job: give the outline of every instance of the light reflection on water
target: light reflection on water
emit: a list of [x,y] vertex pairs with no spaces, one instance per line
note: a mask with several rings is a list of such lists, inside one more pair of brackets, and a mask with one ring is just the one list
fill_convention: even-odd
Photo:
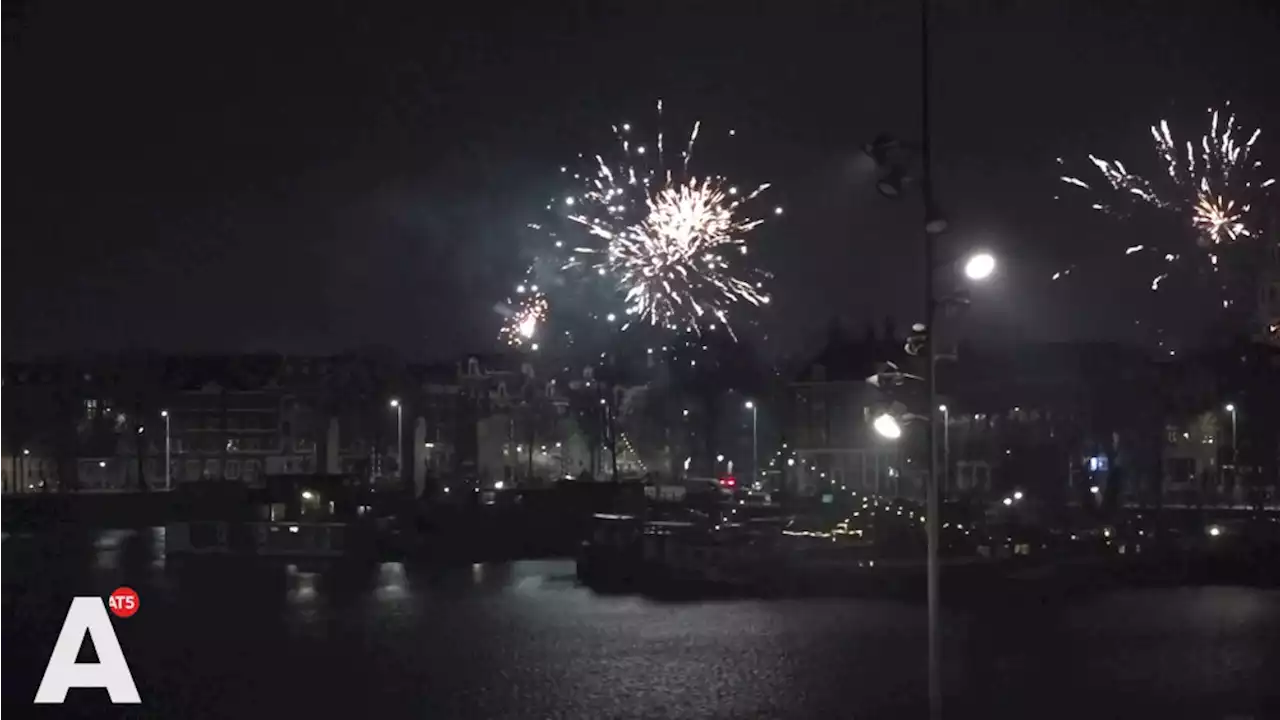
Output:
[[406,599],[410,594],[408,586],[408,581],[403,564],[399,562],[384,562],[379,565],[377,572],[377,585],[374,590],[375,597],[384,601],[396,601]]

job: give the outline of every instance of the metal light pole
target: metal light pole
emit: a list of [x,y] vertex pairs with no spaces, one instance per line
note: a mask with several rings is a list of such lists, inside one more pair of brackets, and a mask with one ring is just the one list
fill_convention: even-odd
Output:
[[165,472],[166,490],[171,490],[171,437],[170,416],[168,410],[162,410],[161,415],[165,423],[165,444],[164,448],[165,456]]
[[752,411],[752,442],[753,474],[753,489],[758,489],[760,486],[758,444],[758,408],[752,400],[745,403],[745,408]]
[[398,480],[403,481],[404,476],[403,469],[403,461],[402,446],[403,442],[402,419],[402,406],[398,399],[394,398],[390,400],[390,406],[396,410],[397,414],[397,476]]
[[1232,444],[1233,466],[1236,463],[1238,451],[1237,444],[1237,412],[1234,404],[1229,404],[1225,407],[1231,416],[1232,426]]
[[950,472],[951,468],[950,455],[949,420],[949,411],[945,405],[942,408],[944,415],[944,466],[942,475],[945,487],[950,490]]
[[921,132],[922,194],[925,216],[925,274],[924,278],[926,321],[925,345],[927,350],[926,365],[926,388],[929,418],[929,429],[927,446],[929,469],[926,507],[927,558],[928,674],[928,684],[930,717],[934,720],[941,718],[942,707],[940,663],[939,610],[939,495],[937,466],[935,413],[938,406],[936,398],[936,350],[935,335],[936,301],[934,289],[935,230],[940,231],[946,227],[935,227],[936,205],[933,194],[931,159],[930,106],[929,0],[921,0]]
[[[1238,460],[1237,429],[1237,411],[1236,406],[1232,403],[1228,403],[1225,409],[1231,414],[1232,441],[1231,445],[1232,451],[1232,485],[1231,492],[1234,494],[1236,490],[1236,485],[1239,477]],[[1228,503],[1234,503],[1233,497]]]

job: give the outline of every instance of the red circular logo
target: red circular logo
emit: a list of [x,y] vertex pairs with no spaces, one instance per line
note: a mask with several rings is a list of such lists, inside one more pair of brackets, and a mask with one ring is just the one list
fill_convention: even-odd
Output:
[[108,605],[111,612],[122,618],[129,618],[137,612],[140,606],[140,600],[138,595],[133,589],[126,586],[122,586],[113,591],[108,599]]

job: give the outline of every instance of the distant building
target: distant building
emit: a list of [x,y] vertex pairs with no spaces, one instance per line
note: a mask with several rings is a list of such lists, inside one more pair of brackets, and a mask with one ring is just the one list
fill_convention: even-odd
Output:
[[915,473],[907,473],[901,445],[876,437],[868,417],[880,394],[865,381],[883,361],[901,355],[901,341],[895,337],[890,326],[880,338],[870,328],[860,340],[848,336],[840,327],[831,327],[824,347],[800,367],[789,387],[787,421],[784,433],[786,446],[778,455],[765,461],[767,470],[779,470],[783,489],[803,496],[853,491],[915,496],[920,488]]

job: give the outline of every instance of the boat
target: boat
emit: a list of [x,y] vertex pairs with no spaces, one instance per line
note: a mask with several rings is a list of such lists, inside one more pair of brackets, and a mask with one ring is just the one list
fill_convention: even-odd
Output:
[[193,483],[179,491],[187,494],[182,504],[188,508],[184,519],[166,524],[165,549],[167,562],[180,562],[218,559],[290,564],[309,563],[327,564],[350,561],[376,561],[393,549],[397,526],[393,512],[400,507],[399,493],[380,492],[353,479],[339,476],[271,478],[263,488],[248,488],[225,483]]

